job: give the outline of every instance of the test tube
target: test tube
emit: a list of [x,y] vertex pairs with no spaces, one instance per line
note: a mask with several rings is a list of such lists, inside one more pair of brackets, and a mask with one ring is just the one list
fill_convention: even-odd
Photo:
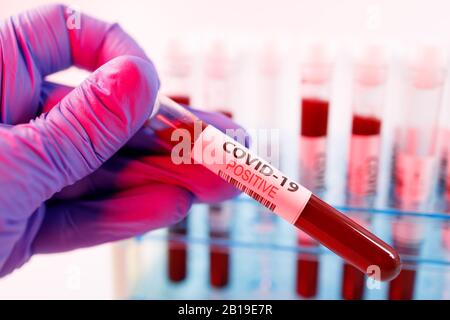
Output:
[[[445,74],[445,60],[441,51],[435,47],[427,46],[419,49],[414,55],[407,69],[405,99],[401,116],[401,121],[396,125],[395,138],[393,172],[393,206],[401,210],[416,211],[429,209],[430,202],[436,179],[438,163],[438,127],[442,93]],[[400,254],[412,257],[418,255],[423,236],[423,225],[416,219],[406,216],[400,216],[393,221],[393,236],[394,246]],[[389,298],[396,300],[407,300],[413,298],[416,272],[414,263],[406,263],[398,277],[390,283]]]
[[[254,120],[256,120],[256,136],[252,138],[252,145],[256,147],[257,153],[264,159],[275,166],[280,165],[279,132],[279,120],[278,115],[280,108],[281,55],[275,43],[269,42],[264,45],[258,57],[257,70],[257,109]],[[262,243],[275,243],[277,234],[275,232],[277,224],[277,216],[270,214],[270,210],[263,206],[258,206],[254,230],[257,235],[258,239]],[[258,294],[262,297],[267,297],[276,285],[273,278],[273,265],[269,250],[258,250],[258,261],[260,270],[258,284]]]
[[[376,197],[381,148],[381,129],[385,98],[387,71],[387,60],[382,47],[378,46],[369,46],[362,51],[357,58],[354,67],[354,71],[352,111],[352,121],[347,174],[347,204],[351,207],[372,208]],[[342,298],[349,300],[359,300],[363,298],[366,275],[347,263],[343,263]],[[348,215],[362,226],[369,229],[371,224],[370,217],[366,212],[349,212]]]
[[[301,120],[299,146],[299,156],[300,166],[299,172],[300,180],[304,186],[316,193],[323,194],[326,188],[327,133],[328,129],[329,99],[329,94],[332,64],[329,55],[324,46],[316,44],[309,47],[301,62],[301,88],[302,92],[301,105]],[[297,293],[302,297],[311,298],[317,295],[318,270],[319,266],[317,253],[303,252],[297,256]],[[298,231],[298,244],[302,247],[313,251],[318,247],[318,243],[304,232]]]
[[[162,88],[163,92],[174,101],[183,105],[190,105],[192,92],[191,87],[192,78],[191,75],[191,58],[185,50],[180,42],[176,40],[169,41],[166,53],[166,65]],[[168,251],[168,273],[169,279],[173,282],[179,282],[185,280],[187,273],[187,262],[188,256],[185,238],[188,233],[188,216],[181,221],[169,227],[168,232],[169,236]]]
[[[207,53],[205,60],[205,93],[203,106],[210,111],[219,112],[231,118],[233,117],[233,112],[230,99],[231,62],[225,48],[220,42],[215,42]],[[228,285],[230,264],[229,253],[229,249],[227,245],[214,244],[210,246],[210,282],[213,287],[220,288],[224,287]],[[211,240],[225,240],[229,239],[232,214],[232,206],[228,203],[223,204],[216,204],[209,206],[209,233]]]
[[[371,273],[374,268],[378,270],[375,278],[382,281],[391,280],[397,276],[402,266],[397,251],[349,218],[320,199],[308,190],[285,175],[266,161],[252,152],[241,143],[211,125],[204,123],[190,111],[164,96],[160,96],[146,127],[154,131],[155,138],[166,144],[171,152],[172,162],[181,165],[201,165],[262,204],[291,224],[302,230],[361,271]],[[233,136],[243,136],[235,131],[226,131]]]

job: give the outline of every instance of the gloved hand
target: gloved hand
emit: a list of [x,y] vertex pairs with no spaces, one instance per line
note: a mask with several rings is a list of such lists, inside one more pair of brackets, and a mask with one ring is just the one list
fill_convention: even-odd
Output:
[[[70,14],[64,6],[54,5],[35,9],[0,23],[0,187],[0,276],[7,274],[27,261],[33,254],[63,251],[126,238],[179,221],[185,216],[193,201],[215,202],[237,195],[236,190],[199,165],[174,165],[168,155],[154,155],[152,138],[142,126],[152,110],[159,84],[155,69],[141,48],[116,24],[109,24],[84,15],[80,15],[81,29],[67,28],[66,21]],[[94,71],[80,86],[74,89],[46,82],[44,77],[73,65]],[[200,117],[220,128],[236,128],[235,124],[222,115],[197,112]]]

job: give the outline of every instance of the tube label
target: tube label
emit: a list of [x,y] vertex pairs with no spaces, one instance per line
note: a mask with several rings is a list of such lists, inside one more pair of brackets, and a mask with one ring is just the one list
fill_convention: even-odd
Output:
[[350,146],[348,177],[348,189],[351,194],[362,196],[372,195],[376,193],[378,173],[380,148],[380,136],[378,135],[370,136],[352,135]]
[[397,198],[407,204],[410,203],[421,203],[427,200],[433,187],[433,178],[435,174],[436,163],[436,159],[430,156],[420,157],[403,153],[396,154],[395,179],[395,194]]
[[219,130],[209,124],[202,132],[196,140],[191,153],[194,162],[202,165],[226,181],[247,194],[293,225],[297,220],[311,196],[311,192],[299,184],[291,180],[265,160],[252,153],[249,149],[239,143]]
[[300,136],[300,152],[299,156],[300,162],[300,174],[302,183],[310,189],[316,192],[324,190],[326,186],[325,178],[326,170],[326,137],[312,137]]

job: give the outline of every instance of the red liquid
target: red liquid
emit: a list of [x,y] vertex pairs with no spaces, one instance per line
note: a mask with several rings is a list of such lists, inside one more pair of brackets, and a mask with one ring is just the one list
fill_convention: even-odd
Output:
[[189,96],[181,95],[176,95],[172,96],[169,96],[169,98],[176,102],[176,103],[187,106],[190,105],[190,98]]
[[[318,241],[362,272],[366,272],[368,267],[372,265],[377,265],[381,270],[380,280],[384,281],[393,279],[400,271],[401,266],[400,259],[396,251],[384,242],[335,209],[318,198],[313,194],[294,225],[305,232],[310,236]],[[169,137],[169,142],[172,131],[182,127],[194,132],[193,123],[171,122],[158,115],[156,119],[171,124],[168,128],[156,132],[157,136],[163,139]],[[206,128],[205,123],[202,128]],[[172,145],[177,143],[171,142]]]
[[317,99],[303,99],[301,107],[302,108],[301,123],[301,135],[311,137],[321,137],[327,135],[328,117],[328,113],[329,105],[328,101],[321,100]]
[[353,115],[352,128],[352,134],[359,135],[379,135],[381,130],[381,121],[378,119],[374,117],[366,117],[357,115]]
[[[360,300],[363,298],[365,285],[365,275],[357,269],[352,266],[348,264],[344,264],[342,288],[342,297],[347,300]],[[354,114],[352,121],[352,135],[368,136],[379,135],[381,131],[381,122],[378,118],[372,117],[366,117]]]
[[178,282],[182,281],[186,278],[187,272],[187,252],[186,243],[181,239],[175,239],[178,238],[185,237],[187,233],[187,222],[185,218],[184,220],[169,228],[169,236],[175,238],[170,240],[169,239],[168,252],[168,276],[170,280],[174,282]]
[[351,265],[344,263],[343,275],[342,292],[342,297],[347,300],[360,300],[363,298],[365,285],[365,274],[360,271]]
[[[224,245],[210,245],[210,282],[212,286],[218,288],[222,288],[227,286],[229,281],[229,252],[228,248]],[[210,235],[211,239],[229,239],[229,232],[218,232],[210,231]],[[232,118],[232,113],[227,111],[218,111],[227,117]],[[210,210],[222,210],[222,208],[219,204],[219,206],[211,206]],[[211,224],[209,228],[212,228]]]
[[410,300],[413,298],[415,283],[416,270],[408,269],[403,269],[400,273],[398,277],[393,280],[390,284],[389,291],[389,300]]
[[401,267],[400,258],[394,249],[349,218],[321,200],[313,194],[294,225],[301,229],[325,246],[362,272],[366,273],[369,266],[374,265],[379,266],[381,272],[380,277],[382,281],[393,279],[400,271]]
[[317,292],[318,272],[319,264],[317,258],[314,254],[300,254],[297,263],[297,285],[296,289],[298,294],[303,297],[308,298],[312,298],[316,296]]
[[[323,137],[327,135],[328,119],[328,113],[329,105],[328,101],[316,99],[310,99],[302,99],[301,111],[301,135],[307,137]],[[317,292],[317,281],[319,264],[317,259],[305,259],[304,255],[299,255],[297,262],[297,293],[302,296],[308,298],[314,297]]]
[[[216,244],[210,246],[210,282],[212,286],[218,288],[222,288],[228,285],[229,279],[229,251],[226,245],[214,245]],[[216,233],[212,233],[209,234],[212,239],[226,239],[229,237],[228,233]]]

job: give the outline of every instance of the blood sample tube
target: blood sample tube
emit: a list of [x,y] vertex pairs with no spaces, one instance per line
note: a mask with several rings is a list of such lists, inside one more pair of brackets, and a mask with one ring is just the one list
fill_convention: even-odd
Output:
[[331,74],[331,61],[324,47],[318,45],[314,45],[309,48],[302,62],[301,71],[301,88],[302,92],[301,107],[300,146],[300,181],[308,188],[316,192],[322,192],[326,187],[325,177],[326,171],[326,144],[328,124],[329,104],[329,94]]
[[[371,46],[364,49],[362,53],[358,56],[354,68],[354,74],[352,111],[352,124],[347,175],[347,204],[351,207],[369,208],[373,207],[377,191],[377,186],[381,147],[381,127],[385,98],[387,70],[387,60],[382,48],[377,46]],[[343,263],[342,298],[349,300],[358,300],[363,299],[366,275],[347,263]],[[370,216],[363,212],[349,212],[349,216],[365,228],[370,229]]]
[[447,114],[445,115],[447,120],[444,127],[442,129],[441,141],[442,153],[441,155],[442,159],[440,176],[443,200],[445,205],[450,204],[450,108],[447,108]]
[[[300,163],[299,172],[300,180],[304,186],[318,194],[322,195],[326,187],[325,179],[326,173],[328,113],[329,113],[329,87],[331,71],[331,61],[324,47],[320,45],[312,45],[307,51],[301,66],[301,87],[302,91],[301,108],[301,120],[299,146]],[[297,292],[301,297],[310,298],[315,297],[317,292],[318,270],[319,266],[317,253],[299,253],[297,260]],[[312,250],[319,245],[316,241],[300,230],[298,236],[298,244],[302,247]]]
[[[267,162],[252,152],[242,144],[216,128],[201,121],[191,112],[164,96],[160,96],[147,123],[148,128],[153,130],[155,137],[166,142],[171,149],[171,156],[173,163],[181,165],[198,165],[204,167],[256,200],[287,221],[302,230],[361,271],[370,273],[374,268],[378,268],[377,279],[382,281],[391,280],[397,276],[401,267],[400,259],[396,251],[387,244],[349,218],[320,199],[304,187],[292,180]],[[242,136],[233,130],[226,130],[232,136]]]
[[[230,94],[231,65],[229,57],[223,45],[217,41],[210,49],[205,58],[205,75],[204,100],[203,107],[210,111],[220,112],[226,116],[232,118],[234,113],[231,107]],[[230,264],[229,253],[229,248],[225,245],[220,245],[212,244],[209,249],[210,251],[210,282],[213,287],[220,288],[224,287],[228,285]],[[209,207],[209,219],[210,237],[213,242],[216,240],[228,240],[230,235],[230,222],[232,205],[228,203],[224,204],[214,204]]]
[[[393,172],[393,205],[400,210],[416,211],[430,209],[430,199],[435,185],[438,163],[438,148],[437,143],[438,125],[445,72],[445,60],[442,53],[435,47],[424,47],[416,52],[407,69],[405,103],[402,107],[401,121],[396,125],[395,138]],[[394,247],[402,254],[406,256],[414,256],[418,254],[423,237],[423,227],[419,220],[406,216],[400,216],[393,221],[393,235]],[[414,263],[408,263],[397,278],[390,283],[389,298],[406,300],[414,298],[415,270]]]
[[[278,112],[280,109],[280,92],[281,58],[279,50],[274,42],[269,42],[264,45],[258,57],[257,72],[257,102],[256,100],[257,112],[253,119],[255,121],[256,135],[252,139],[252,145],[259,155],[274,166],[280,165],[279,130],[279,123]],[[258,205],[254,231],[260,243],[267,244],[276,242],[277,216],[272,214],[268,208]],[[276,284],[272,275],[274,266],[273,265],[270,250],[258,250],[258,259],[257,261],[259,269],[258,286],[258,295],[262,297],[270,296]]]
[[210,252],[210,282],[213,287],[220,288],[227,286],[229,282],[229,253],[228,244],[220,242],[229,240],[230,234],[230,224],[233,212],[232,213],[233,204],[229,201],[222,204],[209,205],[209,233],[212,243],[209,248]]
[[[191,99],[191,58],[178,41],[172,40],[168,45],[166,53],[166,65],[165,76],[162,89],[164,93],[174,101],[183,105],[190,105]],[[168,273],[169,279],[173,282],[179,282],[185,280],[187,273],[187,260],[188,258],[186,242],[184,238],[187,236],[188,218],[186,218],[174,225],[169,227],[168,232],[169,236],[168,251]]]
[[186,218],[172,226],[170,226],[168,232],[169,236],[168,251],[168,275],[169,279],[173,282],[181,282],[186,278],[187,274],[187,249],[185,240],[187,233],[187,218]]

